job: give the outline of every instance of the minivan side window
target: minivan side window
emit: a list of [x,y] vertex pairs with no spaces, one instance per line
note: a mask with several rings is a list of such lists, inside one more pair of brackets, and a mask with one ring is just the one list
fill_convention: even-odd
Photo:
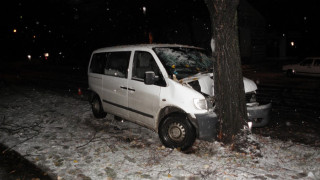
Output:
[[106,60],[106,53],[97,53],[93,55],[90,67],[90,72],[93,73],[102,74],[104,73],[104,69]]
[[133,80],[142,81],[144,80],[145,72],[148,71],[152,71],[156,74],[155,75],[159,77],[159,81],[154,84],[161,86],[165,86],[166,84],[161,73],[159,68],[152,55],[148,52],[140,51],[136,51],[134,56],[133,63],[132,74],[132,78]]
[[133,79],[138,79],[143,80],[146,71],[153,71],[157,77],[159,74],[159,69],[152,55],[149,53],[148,52],[136,51],[135,54],[133,62],[133,66],[132,75]]
[[123,78],[127,78],[128,74],[128,68],[131,52],[129,51],[124,51],[122,52],[111,52],[107,54],[107,60],[106,65],[104,70],[104,74]]

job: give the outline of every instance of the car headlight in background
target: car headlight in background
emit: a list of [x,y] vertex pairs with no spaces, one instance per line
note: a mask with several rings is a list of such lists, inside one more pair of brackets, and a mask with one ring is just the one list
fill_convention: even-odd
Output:
[[203,110],[207,110],[208,108],[206,99],[194,99],[194,104],[197,109]]
[[49,53],[44,53],[45,60],[47,60],[49,56]]

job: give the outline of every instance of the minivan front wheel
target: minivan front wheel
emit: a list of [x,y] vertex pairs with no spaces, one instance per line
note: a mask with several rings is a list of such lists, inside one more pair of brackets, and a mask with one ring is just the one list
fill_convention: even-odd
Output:
[[181,150],[184,150],[192,146],[194,142],[196,137],[196,133],[195,129],[190,123],[186,116],[182,114],[175,114],[168,117],[160,124],[159,131],[159,136],[161,141],[166,147],[173,148],[181,148]]
[[106,117],[106,113],[103,110],[103,108],[99,97],[98,96],[94,96],[94,98],[92,100],[91,104],[93,115],[97,118],[102,118]]

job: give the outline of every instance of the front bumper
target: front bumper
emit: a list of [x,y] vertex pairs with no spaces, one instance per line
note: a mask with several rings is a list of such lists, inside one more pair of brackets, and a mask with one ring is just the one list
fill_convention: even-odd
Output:
[[271,103],[263,105],[262,105],[250,107],[247,107],[247,110],[249,121],[252,121],[252,127],[262,127],[266,125],[267,125],[271,118]]
[[195,114],[196,118],[191,118],[191,116],[189,116],[189,120],[190,118],[192,123],[196,128],[196,130],[198,135],[198,139],[209,141],[213,141],[215,139],[217,132],[217,128],[216,128],[218,121],[217,115],[213,112],[208,112],[210,113],[200,114]]
[[[190,119],[192,123],[196,128],[198,139],[209,141],[213,141],[215,138],[217,134],[217,130],[218,120],[216,113],[212,112],[208,112],[210,113],[200,114],[195,114],[196,118],[192,118],[190,114],[189,116],[189,120]],[[268,104],[250,107],[247,107],[248,116],[249,120],[253,122],[252,128],[253,127],[261,127],[266,125],[270,121],[271,115],[271,103]]]

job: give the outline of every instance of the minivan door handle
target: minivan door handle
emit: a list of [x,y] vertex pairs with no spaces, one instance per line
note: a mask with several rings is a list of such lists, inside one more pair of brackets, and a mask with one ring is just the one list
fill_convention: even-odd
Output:
[[135,91],[135,89],[129,88],[127,89],[130,91]]
[[121,90],[122,89],[128,90],[128,88],[124,86],[120,86]]

